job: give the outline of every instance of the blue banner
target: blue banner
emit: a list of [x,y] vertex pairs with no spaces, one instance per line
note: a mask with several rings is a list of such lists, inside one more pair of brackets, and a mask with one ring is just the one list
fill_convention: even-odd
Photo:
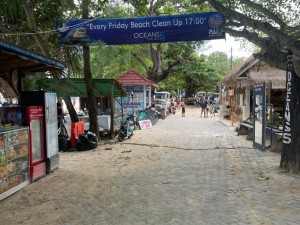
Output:
[[[200,13],[181,15],[167,16],[134,18],[106,19],[94,19],[88,20],[74,19],[70,20],[65,23],[59,20],[56,20],[57,30],[60,35],[59,43],[69,45],[77,45],[92,44],[100,41],[108,45],[134,44],[143,43],[160,43],[169,42],[192,41],[208,40],[215,39],[224,39],[226,34],[220,30],[225,21],[225,19],[223,15],[217,12],[209,12],[207,13]],[[63,23],[63,27],[58,26]]]

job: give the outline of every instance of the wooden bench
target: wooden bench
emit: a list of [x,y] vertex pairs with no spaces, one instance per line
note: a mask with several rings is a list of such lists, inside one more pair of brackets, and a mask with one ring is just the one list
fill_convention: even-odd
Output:
[[245,122],[241,122],[238,130],[238,135],[237,133],[238,137],[240,135],[247,135],[246,139],[249,140],[253,140],[253,125],[249,123]]

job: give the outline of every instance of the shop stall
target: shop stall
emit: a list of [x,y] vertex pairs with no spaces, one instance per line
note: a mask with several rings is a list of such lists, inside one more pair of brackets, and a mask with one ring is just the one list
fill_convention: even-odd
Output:
[[122,86],[127,93],[126,97],[119,98],[116,104],[116,109],[119,110],[123,109],[125,114],[132,114],[136,111],[140,110],[144,110],[146,107],[150,107],[152,102],[151,95],[153,89],[158,86],[155,83],[139,73],[135,70],[130,70],[120,76],[116,79]]
[[283,114],[283,110],[285,93],[286,73],[285,71],[274,68],[262,61],[251,56],[242,63],[229,71],[221,82],[221,119],[227,118],[231,120],[232,124],[241,122],[239,120],[247,120],[251,115],[253,107],[252,103],[253,93],[253,87],[255,84],[264,83],[266,84],[266,97],[267,104],[272,104],[274,112],[278,113],[282,118]]
[[24,186],[46,174],[46,158],[47,152],[44,146],[44,137],[43,133],[44,129],[42,122],[43,112],[40,108],[31,106],[23,107],[17,104],[21,97],[23,84],[25,76],[33,76],[38,72],[45,72],[53,70],[61,71],[66,67],[62,63],[38,54],[36,54],[13,44],[0,40],[0,92],[4,99],[9,100],[8,102],[1,102],[0,115],[1,122],[0,127],[0,200],[5,198],[24,187]]
[[[107,96],[110,100],[109,108],[111,109],[107,115],[99,115],[97,116],[100,132],[101,133],[108,133],[113,134],[115,131],[115,129],[119,129],[119,127],[115,127],[116,109],[115,111],[116,98],[120,96],[126,96],[126,93],[121,86],[117,80],[113,79],[93,79],[94,92],[94,96],[99,97]],[[39,87],[45,90],[52,91],[53,87],[59,85],[66,86],[69,88],[64,90],[64,95],[72,97],[73,99],[76,97],[87,97],[86,85],[82,79],[72,78],[67,78],[61,80],[60,84],[58,84],[52,79],[46,79],[40,79],[38,82]],[[75,147],[73,143],[75,142],[75,136],[73,132],[72,126],[76,127],[71,121],[70,117],[64,116],[67,122],[65,125],[67,129],[69,134],[71,134],[71,141],[72,147]],[[80,122],[84,122],[84,129],[87,130],[89,129],[89,119],[88,115],[78,115],[78,117]]]

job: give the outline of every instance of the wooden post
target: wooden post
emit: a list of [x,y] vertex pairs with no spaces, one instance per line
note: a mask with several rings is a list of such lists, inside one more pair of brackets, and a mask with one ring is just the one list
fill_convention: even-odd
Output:
[[113,83],[111,83],[110,88],[111,89],[110,96],[111,111],[110,116],[111,117],[110,124],[110,139],[114,139],[114,114],[113,99],[114,95],[113,97],[113,90],[114,86]]

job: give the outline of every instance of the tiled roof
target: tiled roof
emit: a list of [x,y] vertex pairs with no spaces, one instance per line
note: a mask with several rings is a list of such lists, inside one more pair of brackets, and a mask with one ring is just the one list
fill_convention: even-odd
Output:
[[152,85],[156,86],[156,84],[152,81],[148,79],[144,76],[137,72],[137,71],[133,69],[123,74],[117,78],[116,79],[120,84],[124,86],[129,85]]

